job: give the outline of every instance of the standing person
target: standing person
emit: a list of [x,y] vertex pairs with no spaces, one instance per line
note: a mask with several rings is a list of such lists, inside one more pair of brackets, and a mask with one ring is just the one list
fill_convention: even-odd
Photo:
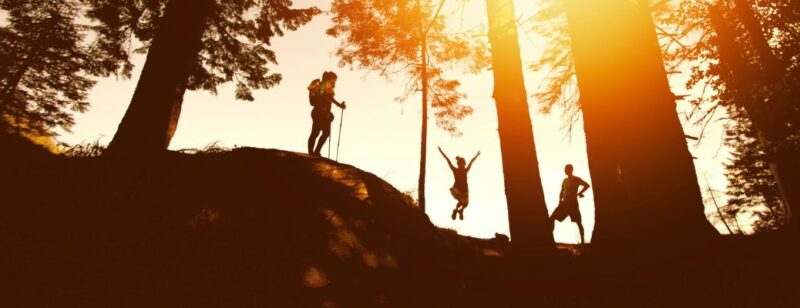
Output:
[[452,195],[457,201],[455,208],[452,213],[451,218],[455,221],[457,214],[462,221],[464,218],[463,212],[469,203],[469,190],[467,178],[468,173],[476,159],[480,155],[480,151],[474,156],[468,165],[467,165],[463,157],[456,157],[457,167],[453,165],[451,161],[439,146],[439,151],[446,160],[454,176],[455,180],[453,186],[450,190]]
[[331,132],[331,124],[335,118],[331,110],[331,105],[334,104],[339,108],[346,109],[346,102],[338,102],[334,97],[334,89],[338,78],[335,72],[324,72],[321,80],[315,80],[308,86],[310,103],[314,106],[311,115],[313,123],[311,133],[308,140],[308,152],[310,155],[321,156],[321,151]]
[[584,229],[582,223],[582,219],[578,203],[578,198],[583,198],[585,192],[589,189],[590,185],[582,179],[573,175],[574,167],[570,164],[565,165],[565,173],[567,177],[563,180],[559,200],[559,204],[551,216],[550,219],[551,226],[554,226],[555,220],[562,221],[568,216],[569,216],[572,222],[576,223],[580,234],[581,244],[584,244]]

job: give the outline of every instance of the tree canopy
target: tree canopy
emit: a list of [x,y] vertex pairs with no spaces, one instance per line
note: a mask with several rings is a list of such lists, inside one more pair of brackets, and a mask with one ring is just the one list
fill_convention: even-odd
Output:
[[81,11],[79,2],[71,0],[49,0],[41,1],[19,0],[0,0],[0,8],[7,13],[7,23],[0,26],[0,112],[4,121],[16,130],[43,136],[56,134],[56,129],[69,129],[74,123],[73,113],[86,111],[89,106],[88,95],[95,82],[90,75],[102,75],[107,72],[97,62],[97,53],[87,44],[89,29],[77,22]]
[[[271,71],[270,66],[278,63],[275,52],[269,48],[272,39],[284,35],[285,30],[296,30],[322,11],[315,7],[295,9],[291,0],[246,0],[230,1],[214,0],[212,4],[212,13],[202,37],[202,48],[200,56],[195,61],[188,83],[188,90],[206,90],[216,94],[220,85],[229,82],[236,82],[236,99],[253,101],[252,90],[271,88],[281,81],[281,75]],[[98,23],[95,27],[100,39],[97,46],[109,57],[105,66],[122,74],[129,77],[132,69],[131,54],[147,52],[158,28],[168,0],[80,0],[90,7],[87,16]],[[134,38],[144,45],[140,48],[129,50]]]
[[477,72],[488,66],[489,61],[485,39],[474,38],[473,33],[450,31],[447,27],[445,15],[438,14],[445,2],[441,1],[423,0],[418,1],[400,0],[381,1],[377,0],[338,0],[333,2],[331,9],[334,25],[327,30],[327,34],[341,39],[341,43],[335,52],[342,65],[376,72],[385,77],[395,74],[402,74],[408,78],[404,92],[397,99],[403,101],[420,90],[422,82],[421,46],[424,40],[427,44],[427,77],[430,90],[431,105],[434,109],[436,122],[439,127],[456,136],[460,135],[456,122],[471,114],[472,108],[462,104],[465,94],[458,91],[460,81],[446,77],[446,70],[460,64],[469,72]]

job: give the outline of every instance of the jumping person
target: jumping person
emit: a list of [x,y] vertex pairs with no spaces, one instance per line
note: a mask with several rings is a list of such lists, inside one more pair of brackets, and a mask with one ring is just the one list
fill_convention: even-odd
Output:
[[585,192],[589,189],[590,185],[582,179],[573,175],[574,167],[570,164],[565,165],[565,173],[567,177],[563,180],[559,200],[559,204],[551,216],[550,221],[551,226],[554,226],[555,220],[562,221],[568,216],[569,216],[572,222],[576,223],[580,234],[581,244],[584,244],[584,230],[578,203],[578,198],[583,198]]
[[452,213],[451,218],[455,221],[457,214],[462,221],[464,218],[463,212],[469,203],[469,190],[467,178],[468,173],[476,159],[480,155],[480,151],[474,156],[468,165],[467,165],[463,157],[456,157],[457,167],[453,165],[451,161],[439,146],[439,151],[446,160],[454,176],[455,180],[453,186],[450,190],[452,195],[457,201],[455,208]]
[[335,118],[331,110],[331,105],[334,104],[339,108],[346,109],[346,102],[338,102],[334,97],[334,89],[338,78],[335,72],[324,72],[321,80],[315,80],[308,86],[310,103],[314,106],[311,115],[313,123],[311,133],[308,140],[308,152],[310,155],[321,156],[321,151],[331,132],[331,124]]

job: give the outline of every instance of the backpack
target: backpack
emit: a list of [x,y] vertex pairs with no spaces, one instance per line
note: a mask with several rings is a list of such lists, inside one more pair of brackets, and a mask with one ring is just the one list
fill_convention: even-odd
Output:
[[314,79],[310,84],[307,89],[308,89],[309,104],[312,106],[316,106],[320,95],[320,93],[319,89],[322,83],[321,83],[320,79]]

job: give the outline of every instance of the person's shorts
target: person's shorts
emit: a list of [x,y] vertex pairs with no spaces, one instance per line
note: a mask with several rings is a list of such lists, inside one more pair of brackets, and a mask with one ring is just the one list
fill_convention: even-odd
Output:
[[577,200],[573,201],[569,201],[561,202],[555,210],[551,216],[551,218],[559,221],[563,221],[566,217],[570,217],[571,221],[578,223],[582,222],[582,218],[579,209]]
[[326,125],[330,124],[334,119],[334,115],[328,110],[323,109],[319,108],[315,108],[311,111],[311,115],[313,122],[318,123]]
[[465,205],[469,205],[469,196],[468,191],[464,191],[462,192],[459,188],[453,187],[450,190],[451,194],[456,200]]

